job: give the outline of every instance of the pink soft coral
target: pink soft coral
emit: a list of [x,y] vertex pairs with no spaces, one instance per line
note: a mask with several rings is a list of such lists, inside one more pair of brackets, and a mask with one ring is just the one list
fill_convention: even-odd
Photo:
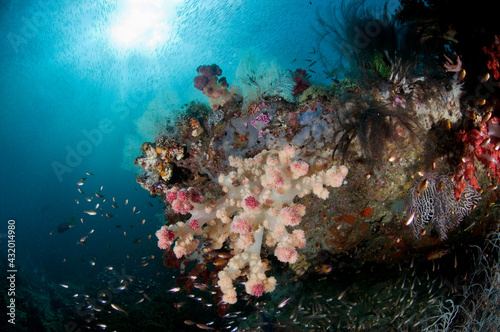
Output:
[[213,110],[216,110],[223,106],[232,100],[230,92],[227,90],[229,86],[225,77],[218,78],[222,73],[221,68],[215,64],[200,66],[197,69],[198,75],[194,79],[194,87],[210,98],[209,102]]

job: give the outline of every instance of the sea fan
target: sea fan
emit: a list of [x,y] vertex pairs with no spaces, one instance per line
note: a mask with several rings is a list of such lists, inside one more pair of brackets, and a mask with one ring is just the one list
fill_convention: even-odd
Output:
[[136,120],[137,134],[142,137],[146,141],[151,141],[158,135],[164,133],[172,133],[176,131],[174,126],[178,115],[176,111],[177,110],[178,98],[173,92],[161,92],[150,103],[140,118]]
[[144,141],[144,139],[136,135],[126,134],[124,138],[124,145],[122,151],[122,159],[120,167],[125,170],[135,172],[133,173],[139,172],[141,168],[133,163],[137,156],[141,154],[141,150],[140,149],[141,145]]
[[254,102],[269,96],[277,95],[289,101],[294,101],[293,91],[295,84],[292,73],[288,70],[282,69],[275,60],[266,60],[252,51],[247,51],[240,61],[235,74],[239,82],[238,86],[241,91],[243,99],[243,109],[246,110]]

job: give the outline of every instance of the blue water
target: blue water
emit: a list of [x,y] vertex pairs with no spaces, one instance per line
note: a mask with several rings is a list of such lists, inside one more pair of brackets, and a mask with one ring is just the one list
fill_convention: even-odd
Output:
[[[23,277],[30,280],[43,280],[54,285],[67,284],[80,290],[98,282],[98,274],[110,265],[131,275],[138,275],[146,281],[154,278],[156,272],[165,270],[160,259],[153,260],[144,268],[137,263],[143,256],[161,256],[153,234],[163,222],[155,214],[162,212],[162,204],[135,183],[136,175],[132,166],[134,153],[124,154],[127,136],[142,142],[136,124],[151,101],[160,93],[168,93],[172,105],[179,106],[192,100],[206,102],[206,97],[192,86],[198,65],[217,63],[230,84],[234,81],[235,71],[242,55],[250,49],[267,59],[273,58],[284,68],[293,70],[308,66],[315,57],[318,40],[316,15],[329,9],[332,1],[279,0],[226,1],[163,1],[163,7],[151,0],[136,8],[124,2],[110,1],[21,1],[9,0],[1,3],[0,76],[0,140],[1,164],[0,228],[2,249],[6,243],[7,220],[15,220],[16,265]],[[57,233],[57,226],[74,215],[78,224],[64,233]],[[133,18],[136,25],[145,24],[143,31],[137,28],[124,37],[118,35]],[[94,209],[97,202],[104,213],[111,213],[115,217],[90,216],[83,211]],[[318,63],[312,80],[317,83],[328,82]],[[99,192],[107,201],[94,197],[91,203],[84,199]],[[76,184],[83,176],[87,178],[81,187]],[[120,208],[111,208],[113,196]],[[132,215],[134,205],[141,214]],[[86,235],[85,245],[77,244]],[[138,35],[130,40],[130,34],[138,31]],[[130,10],[141,15],[131,17]],[[70,302],[72,292],[65,293]]]

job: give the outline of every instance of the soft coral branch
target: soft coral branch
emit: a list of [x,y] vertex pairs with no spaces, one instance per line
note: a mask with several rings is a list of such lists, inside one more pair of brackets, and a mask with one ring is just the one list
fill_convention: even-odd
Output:
[[487,47],[483,47],[483,51],[489,58],[487,63],[487,67],[491,70],[495,79],[499,79],[500,77],[500,37],[497,35],[495,35],[495,40],[492,45],[488,48]]
[[455,198],[458,199],[467,185],[466,180],[478,191],[480,186],[476,176],[477,170],[474,164],[475,158],[490,170],[491,176],[500,181],[500,153],[498,150],[498,145],[493,142],[497,139],[491,137],[488,131],[488,127],[486,123],[481,123],[478,129],[473,129],[468,131],[460,130],[457,134],[457,140],[464,144],[462,158],[454,177],[455,187]]

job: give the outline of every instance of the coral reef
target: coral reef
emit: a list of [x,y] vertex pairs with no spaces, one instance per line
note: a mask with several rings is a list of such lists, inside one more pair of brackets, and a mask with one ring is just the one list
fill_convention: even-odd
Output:
[[144,168],[149,175],[146,184],[152,184],[157,183],[160,177],[164,181],[168,181],[172,177],[173,167],[170,161],[174,159],[180,160],[184,157],[183,148],[172,142],[165,144],[159,144],[144,142],[141,147],[141,150],[144,151],[145,156],[136,158],[134,162],[135,164]]
[[[340,28],[331,21],[319,19],[324,28],[322,42],[330,38],[348,53],[346,76],[326,86],[312,85],[306,72],[282,69],[276,62],[249,55],[241,60],[236,72],[237,84],[229,90],[218,65],[200,66],[193,84],[209,98],[210,108],[198,104],[179,111],[171,132],[158,134],[153,143],[144,143],[136,162],[144,172],[137,178],[142,187],[165,202],[165,223],[157,233],[159,247],[165,251],[165,265],[180,268],[186,290],[196,287],[215,290],[220,313],[242,298],[279,294],[284,276],[291,272],[293,280],[312,274],[329,275],[339,264],[360,267],[370,264],[396,263],[413,258],[433,262],[451,251],[457,241],[484,236],[485,232],[499,222],[490,208],[499,200],[495,181],[499,180],[497,144],[500,137],[497,98],[471,103],[464,70],[469,66],[462,56],[437,54],[438,47],[429,47],[422,29],[416,31],[415,23],[403,24],[383,13],[379,18],[353,5],[344,5],[345,26]],[[381,29],[362,49],[355,49],[352,32],[367,31],[367,24]],[[187,261],[196,261],[192,272],[186,272]],[[194,277],[194,272],[204,276],[195,282],[188,277]],[[325,57],[325,49],[319,48],[320,56]]]
[[203,198],[195,188],[182,189],[174,188],[164,192],[174,211],[183,215],[190,213],[191,217],[186,221],[168,227],[164,226],[156,234],[159,240],[158,246],[162,249],[166,249],[177,239],[173,250],[177,258],[191,254],[199,246],[199,240],[193,236],[202,236],[211,240],[213,250],[221,249],[225,241],[229,240],[234,253],[226,268],[219,273],[219,285],[224,295],[223,300],[228,303],[235,303],[237,298],[232,281],[242,274],[242,270],[248,265],[250,270],[246,284],[247,293],[260,296],[264,292],[269,292],[275,289],[275,279],[265,277],[266,264],[261,261],[260,254],[263,241],[269,247],[275,247],[274,254],[281,262],[295,263],[298,256],[297,250],[305,246],[305,236],[302,230],[296,229],[289,233],[286,228],[298,226],[306,211],[303,205],[293,203],[295,197],[303,197],[311,192],[321,199],[328,199],[329,193],[326,187],[340,187],[347,173],[347,167],[328,166],[325,160],[315,158],[308,162],[296,158],[297,150],[289,145],[278,151],[264,151],[252,158],[230,157],[230,166],[238,170],[219,177],[219,182],[225,194],[212,204],[201,203]]
[[310,87],[303,91],[301,95],[300,94],[299,103],[303,103],[309,100],[315,100],[324,99],[328,98],[331,94],[332,93],[332,89],[330,87],[324,86],[315,85],[311,85]]

